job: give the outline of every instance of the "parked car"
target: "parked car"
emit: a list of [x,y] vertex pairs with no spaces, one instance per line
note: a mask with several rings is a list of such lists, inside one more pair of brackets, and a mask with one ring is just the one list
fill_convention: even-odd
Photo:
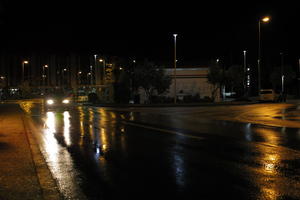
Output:
[[274,91],[276,90],[270,89],[261,89],[259,95],[259,100],[262,101],[271,101],[276,102],[280,101],[281,98],[279,97],[282,96]]
[[77,94],[75,98],[75,101],[79,103],[83,103],[88,102],[88,95],[82,92],[81,92],[77,93]]

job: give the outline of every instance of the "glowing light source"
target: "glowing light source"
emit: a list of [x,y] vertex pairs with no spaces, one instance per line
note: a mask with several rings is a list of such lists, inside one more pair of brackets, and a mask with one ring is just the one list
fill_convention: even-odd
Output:
[[262,20],[264,22],[269,22],[270,21],[270,17],[266,16],[267,17],[263,17]]
[[62,101],[65,105],[66,104],[70,103],[70,100],[69,99],[65,99]]
[[54,102],[52,99],[48,99],[50,100],[47,100],[47,104],[51,105],[55,103]]

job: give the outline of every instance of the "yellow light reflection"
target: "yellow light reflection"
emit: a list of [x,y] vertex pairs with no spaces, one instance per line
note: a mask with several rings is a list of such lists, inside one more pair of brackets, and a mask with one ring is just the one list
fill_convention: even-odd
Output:
[[32,101],[24,101],[20,102],[20,105],[21,107],[26,113],[31,114],[32,109],[34,104],[33,103]]
[[101,128],[100,142],[103,152],[106,152],[108,148],[108,146],[107,133],[104,128]]
[[81,147],[83,145],[84,129],[84,115],[83,108],[80,106],[78,107],[79,115],[80,131],[80,139],[79,143]]
[[45,142],[45,147],[51,161],[56,161],[58,156],[57,154],[58,152],[58,144],[55,138],[54,139],[54,135],[56,132],[56,128],[55,113],[51,112],[47,112],[46,115],[46,129],[44,130]]
[[266,145],[264,144],[258,145],[258,150],[261,154],[261,157],[259,158],[261,166],[259,169],[259,176],[257,176],[257,182],[260,186],[261,194],[263,199],[278,199],[280,192],[280,183],[273,177],[277,176],[280,171],[278,171],[278,166],[279,168],[283,156],[281,155],[282,151],[278,146],[280,145],[280,138],[277,136],[282,133],[278,129],[266,128],[257,128],[256,131],[266,142],[266,143],[271,145]]
[[70,115],[68,111],[66,111],[63,113],[64,119],[64,136],[66,145],[69,146],[71,145],[70,134]]

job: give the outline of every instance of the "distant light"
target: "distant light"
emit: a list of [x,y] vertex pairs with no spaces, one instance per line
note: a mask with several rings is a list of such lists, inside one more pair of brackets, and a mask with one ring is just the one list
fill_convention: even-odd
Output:
[[82,74],[81,70],[80,72],[79,70],[78,74]]
[[123,68],[121,67],[118,69],[123,70]]
[[178,34],[174,34],[172,35],[176,38]]
[[218,59],[216,59],[217,64],[220,60]]
[[247,68],[247,71],[250,71],[250,68]]
[[99,59],[99,62],[103,62],[103,59]]
[[23,61],[24,64],[28,64],[30,62],[26,61]]
[[136,63],[136,60],[133,60],[133,63]]
[[245,55],[247,51],[245,50],[243,52]]
[[66,99],[65,99],[61,102],[65,104],[71,103],[70,102],[70,100]]
[[90,71],[87,75],[91,75]]
[[270,17],[267,16],[267,17],[262,18],[262,21],[265,22],[269,22],[270,21]]
[[6,78],[3,76],[0,77],[2,80]]
[[45,68],[48,68],[48,65],[45,65]]
[[48,101],[47,99],[47,104],[51,105],[55,102],[51,99],[49,99]]
[[66,67],[65,69],[64,67],[64,71],[67,71]]

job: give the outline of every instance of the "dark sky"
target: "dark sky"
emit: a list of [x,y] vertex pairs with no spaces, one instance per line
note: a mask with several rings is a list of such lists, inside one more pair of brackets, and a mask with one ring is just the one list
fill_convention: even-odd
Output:
[[241,3],[220,3],[216,1],[191,3],[187,1],[169,2],[142,1],[142,3],[125,1],[127,3],[114,2],[110,3],[87,1],[53,1],[47,0],[34,2],[26,1],[7,0],[0,3],[0,24],[2,49],[19,50],[23,52],[40,51],[56,52],[61,51],[75,51],[85,53],[100,53],[130,57],[148,57],[155,60],[166,61],[172,60],[173,50],[173,38],[172,33],[178,33],[177,47],[178,51],[178,60],[182,62],[200,62],[219,57],[231,63],[240,63],[243,57],[242,51],[247,48],[249,60],[255,61],[257,54],[258,17],[268,14],[272,17],[272,21],[262,26],[262,44],[264,51],[264,56],[270,59],[279,59],[279,53],[284,50],[288,61],[294,64],[299,56],[300,37],[299,24],[300,14],[300,7],[295,3],[284,3],[253,3],[253,1],[241,1]]

